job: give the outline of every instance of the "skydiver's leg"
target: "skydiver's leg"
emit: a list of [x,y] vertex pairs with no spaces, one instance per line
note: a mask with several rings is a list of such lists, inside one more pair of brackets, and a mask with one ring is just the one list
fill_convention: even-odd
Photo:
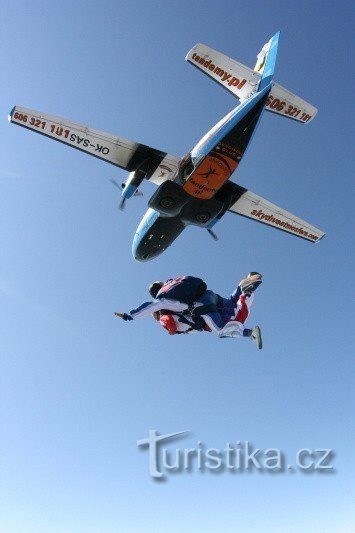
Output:
[[[262,282],[262,276],[255,272],[251,272],[248,277],[240,281],[240,282],[229,298],[220,298],[220,312],[225,322],[235,319],[239,320],[236,315],[233,319],[234,314],[239,312],[242,307],[241,300],[246,297],[250,298],[256,289]],[[248,309],[251,305],[253,300],[251,298],[247,303]],[[249,309],[243,311],[242,316],[249,314]],[[240,321],[244,323],[245,319]]]
[[229,299],[223,299],[226,303],[235,304],[237,303],[241,295],[244,294],[250,296],[262,282],[262,275],[255,272],[251,272],[248,277],[240,281],[238,285],[231,295]]
[[[251,308],[253,304],[254,298],[254,292],[249,296],[242,294],[240,295],[237,302],[235,304],[235,309],[238,309],[234,319],[231,317],[223,329],[219,334],[222,337],[240,337],[238,336],[250,337],[252,334],[252,330],[244,327],[244,325],[248,318],[250,313]],[[222,314],[223,317],[223,311]]]
[[239,284],[238,285],[231,295],[230,299],[232,299],[237,302],[242,293],[242,290]]
[[[229,299],[222,298],[212,291],[207,290],[197,303],[193,313],[197,316],[201,316],[213,332],[223,337],[234,337],[245,336],[250,337],[253,331],[244,327],[244,323],[247,319],[254,299],[254,288],[246,294],[244,294],[240,283]],[[262,281],[255,283],[256,288]]]
[[217,312],[210,312],[210,313],[202,315],[201,316],[204,320],[209,328],[210,328],[212,332],[219,334],[222,330],[225,325],[225,324],[221,318],[220,314]]
[[[225,299],[210,291],[206,291],[205,295],[199,300],[201,308],[200,312],[205,321],[212,331],[216,333],[221,337],[238,337],[242,336],[251,338],[257,344],[260,349],[262,345],[260,329],[257,325],[254,329],[245,328],[244,324],[248,317],[254,300],[254,292],[261,282],[261,277],[258,273],[251,273],[246,280],[242,280],[229,299]],[[257,275],[260,279],[255,280],[251,286],[249,281],[251,276]],[[194,312],[198,312],[198,306]],[[213,306],[208,309],[208,305]]]
[[195,306],[194,311],[194,315],[202,317],[213,332],[218,333],[222,330],[225,324],[218,310],[219,296],[211,290],[207,290],[199,299]]
[[222,337],[233,337],[233,338],[241,336],[250,338],[257,346],[260,350],[262,347],[262,340],[260,327],[258,326],[253,327],[253,329],[245,328],[244,324],[248,317],[252,305],[253,303],[254,295],[253,293],[249,296],[242,294],[238,301],[238,305],[241,301],[242,305],[234,321],[228,322],[224,328],[220,331],[219,336]]
[[221,309],[222,307],[225,311],[225,315],[227,311],[227,309],[233,310],[231,309],[236,308],[238,300],[243,293],[240,284],[238,284],[238,285],[232,293],[229,298],[221,298]]
[[243,324],[246,322],[249,317],[250,313],[254,300],[254,293],[250,293],[252,295],[248,296],[242,294],[237,301],[238,311],[236,315],[235,320],[240,322]]
[[225,325],[223,329],[219,332],[219,337],[223,338],[227,337],[231,337],[234,338],[244,336],[244,331],[245,329],[243,324],[237,321],[231,321],[226,324]]
[[254,340],[253,336],[253,332],[255,328],[251,329],[245,328],[244,323],[234,320],[230,321],[226,323],[222,320],[221,315],[217,312],[208,312],[208,313],[200,315],[204,320],[211,330],[213,332],[217,334],[221,338],[225,337],[229,337],[236,338],[241,336],[246,337],[252,338]]
[[[235,298],[227,299],[222,298],[212,291],[208,290],[203,295],[196,304],[193,315],[202,317],[213,332],[223,336],[234,337],[243,336],[244,326],[243,322],[247,317],[250,307],[253,301],[253,297],[247,297],[242,294],[238,287],[234,293],[240,295],[244,303],[239,305]],[[234,315],[238,306],[243,310],[243,315]],[[249,330],[247,330],[245,336],[249,336]],[[243,300],[249,300],[248,304]],[[228,328],[225,327],[228,323]]]
[[245,322],[248,320],[252,306],[254,301],[254,293],[251,293],[249,297],[243,294],[240,296],[237,302],[237,306],[238,310],[234,320],[240,323],[243,329],[243,336],[250,336],[252,331],[244,327]]

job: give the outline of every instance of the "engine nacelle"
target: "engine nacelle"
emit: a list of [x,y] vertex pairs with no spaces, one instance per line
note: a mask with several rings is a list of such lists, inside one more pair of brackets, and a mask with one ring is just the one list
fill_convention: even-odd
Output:
[[182,222],[186,225],[192,224],[201,227],[208,228],[212,225],[213,221],[217,220],[218,214],[222,211],[223,207],[223,203],[213,198],[209,200],[202,200],[192,199],[182,210],[180,214],[180,218]]
[[128,178],[125,183],[122,192],[122,196],[124,199],[128,199],[132,197],[139,187],[143,181],[145,177],[145,173],[139,170],[132,172],[129,173]]
[[163,217],[174,217],[178,215],[182,209],[191,198],[184,190],[181,186],[174,182],[168,180],[160,185],[159,187],[150,199],[148,203],[149,207],[159,212]]
[[224,206],[223,202],[219,201],[214,198],[207,200],[199,200],[188,195],[180,185],[172,181],[166,181],[159,187],[150,199],[148,203],[149,207],[160,213],[164,217],[178,217],[186,225],[194,225],[207,228],[222,210]]

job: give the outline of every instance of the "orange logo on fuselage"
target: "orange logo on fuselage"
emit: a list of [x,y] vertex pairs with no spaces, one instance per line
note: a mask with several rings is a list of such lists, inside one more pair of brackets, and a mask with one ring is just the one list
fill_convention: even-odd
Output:
[[216,154],[209,154],[189,177],[183,188],[190,195],[200,199],[211,199],[215,194],[229,178],[232,173],[236,168],[238,163],[232,159],[224,155]]

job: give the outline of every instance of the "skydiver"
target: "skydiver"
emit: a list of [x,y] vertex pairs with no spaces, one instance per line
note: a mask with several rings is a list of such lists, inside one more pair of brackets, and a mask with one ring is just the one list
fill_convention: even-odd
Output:
[[[226,337],[236,337],[243,336],[251,338],[261,349],[262,344],[260,328],[257,326],[251,329],[245,328],[244,325],[249,316],[254,299],[254,292],[256,288],[261,282],[261,276],[256,273],[251,273],[248,278],[242,280],[229,299],[225,299],[217,295],[218,299],[217,310],[223,321],[223,326],[221,330],[216,327],[210,328],[205,321],[203,330],[217,333],[221,338]],[[179,314],[169,314],[165,311],[161,311],[154,314],[154,318],[167,330],[170,335],[181,333],[189,333],[202,330],[195,327],[193,320],[202,318],[200,314],[204,307],[197,305],[192,315],[188,317],[183,317],[182,322]],[[250,279],[253,275],[255,281],[251,287],[250,283]],[[190,326],[186,318],[191,320]],[[214,315],[215,322],[218,320]]]
[[[262,276],[258,273],[252,272],[240,282],[237,288],[228,299],[222,297],[207,288],[206,284],[201,279],[190,276],[183,276],[168,280],[164,283],[160,281],[152,283],[149,287],[149,291],[154,300],[143,304],[127,313],[115,313],[115,315],[127,321],[157,313],[163,316],[178,316],[176,323],[180,332],[203,331],[207,327],[221,338],[243,336],[250,337],[261,350],[262,345],[260,328],[257,326],[252,329],[245,328],[243,323],[237,319],[238,312],[243,308],[248,309],[247,318],[252,301],[252,294],[262,281]],[[241,298],[244,294],[245,299],[243,306]]]
[[191,276],[181,276],[175,278],[169,279],[165,282],[157,281],[151,284],[148,289],[149,293],[154,299],[153,301],[145,302],[138,307],[132,310],[128,313],[115,313],[115,315],[126,321],[149,316],[153,313],[163,309],[172,312],[183,313],[188,312],[189,308],[195,304],[205,293],[207,288],[206,284],[202,279]]

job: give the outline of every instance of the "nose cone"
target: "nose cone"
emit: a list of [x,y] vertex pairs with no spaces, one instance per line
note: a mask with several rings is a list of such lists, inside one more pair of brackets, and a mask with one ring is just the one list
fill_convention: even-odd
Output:
[[141,261],[143,262],[153,258],[157,254],[153,254],[153,251],[149,245],[149,241],[151,241],[149,231],[150,233],[155,222],[159,217],[159,213],[152,209],[148,209],[140,223],[138,227],[134,236],[132,247],[132,252],[133,256],[137,261]]
[[163,217],[156,211],[149,208],[138,227],[134,237],[132,249],[134,258],[139,261],[147,261],[161,254],[177,237],[183,230],[185,226],[178,217]]

